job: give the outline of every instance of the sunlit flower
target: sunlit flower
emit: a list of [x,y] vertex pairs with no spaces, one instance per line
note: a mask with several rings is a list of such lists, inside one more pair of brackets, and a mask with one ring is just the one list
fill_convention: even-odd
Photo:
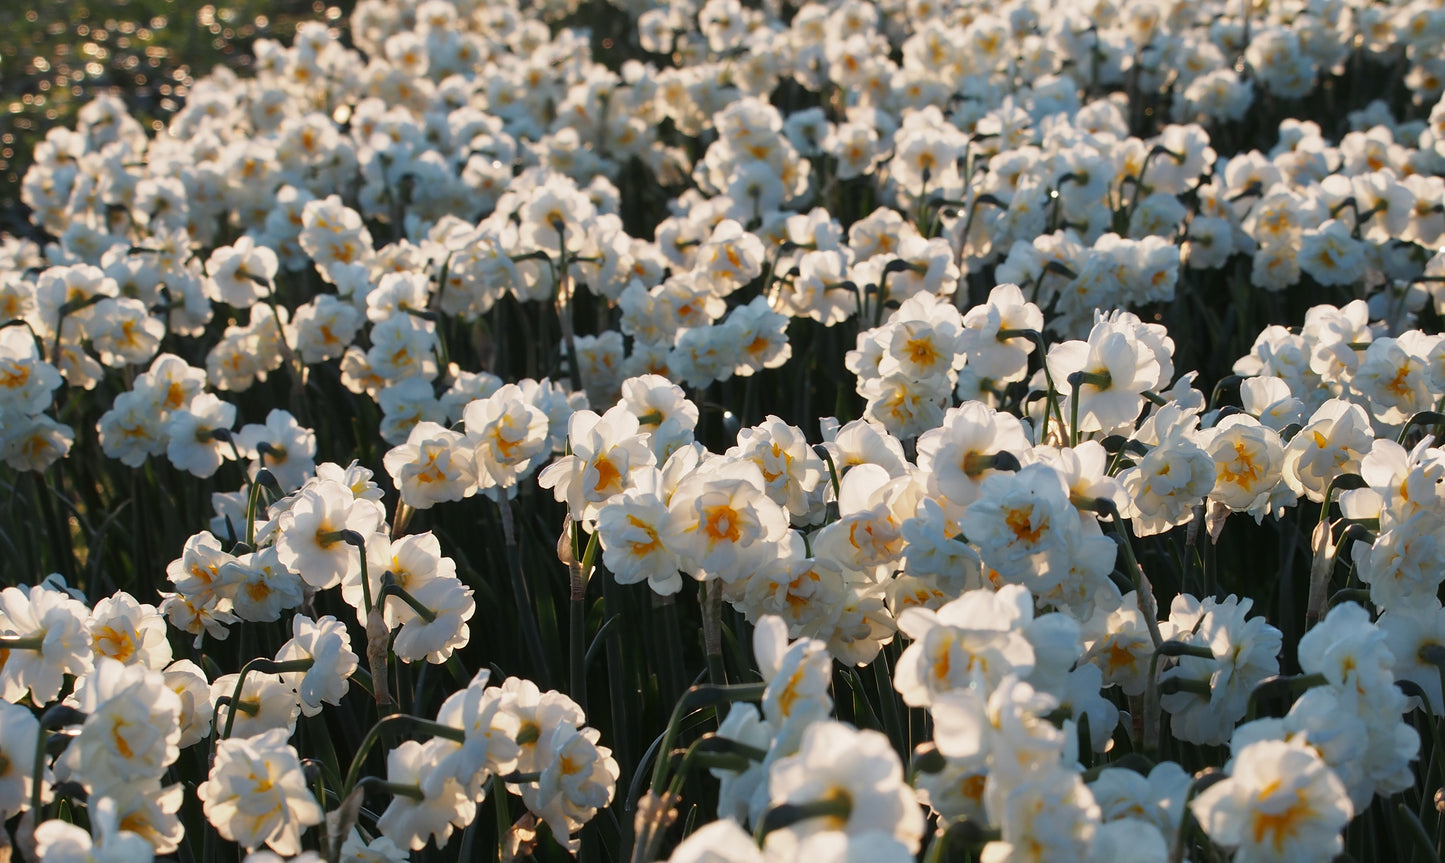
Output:
[[573,454],[561,457],[539,473],[538,485],[552,489],[557,501],[567,503],[574,519],[589,523],[596,518],[599,506],[628,488],[632,471],[652,466],[657,460],[646,439],[639,436],[640,425],[637,417],[624,405],[616,405],[601,417],[589,410],[576,411],[568,422],[568,438]]
[[1368,415],[1361,407],[1341,399],[1332,399],[1315,411],[1306,425],[1292,437],[1286,447],[1283,474],[1285,480],[1294,492],[1316,502],[1322,502],[1327,485],[1340,475],[1358,471],[1361,457],[1369,451],[1374,435]]
[[86,625],[90,632],[92,648],[97,656],[106,656],[126,664],[137,663],[158,671],[170,664],[172,651],[166,636],[165,622],[154,606],[139,603],[129,594],[122,591],[97,602]]
[[377,829],[400,846],[416,850],[423,848],[429,839],[434,839],[438,847],[445,846],[455,827],[465,826],[475,815],[481,775],[465,777],[462,783],[448,773],[441,782],[427,782],[427,776],[437,767],[439,758],[447,751],[450,741],[438,738],[424,743],[409,739],[387,754],[387,782],[416,787],[416,797],[397,794],[377,821]]
[[312,716],[320,712],[322,703],[338,704],[349,688],[349,677],[359,664],[359,659],[350,646],[350,636],[343,623],[328,615],[313,621],[301,613],[292,618],[293,637],[276,654],[276,662],[311,660],[311,667],[303,672],[288,672],[284,679],[297,690],[304,715]]
[[38,734],[38,721],[29,709],[6,701],[0,701],[0,769],[0,809],[0,814],[7,818],[18,813],[30,805],[33,785],[35,750]]
[[[837,807],[834,813],[804,820],[768,836],[769,846],[783,838],[776,834],[787,833],[796,841],[825,830],[841,830],[852,835],[875,832],[893,836],[915,853],[920,845],[925,822],[912,789],[904,782],[901,762],[885,736],[875,731],[857,730],[843,723],[825,720],[808,726],[797,754],[776,760],[769,771],[768,790],[771,805],[831,802]],[[836,754],[850,752],[850,757],[841,761]]]
[[252,738],[232,738],[220,741],[208,779],[196,789],[207,819],[223,837],[251,851],[264,844],[279,854],[290,856],[301,852],[300,836],[304,829],[321,822],[323,813],[306,784],[297,751],[286,742],[289,735],[285,730],[276,729]]
[[147,863],[154,858],[155,850],[145,838],[119,826],[115,802],[107,798],[97,798],[88,803],[87,810],[91,828],[89,832],[71,823],[56,819],[45,821],[35,828],[34,837],[36,858],[59,863]]
[[1228,849],[1236,849],[1236,860],[1263,861],[1332,858],[1344,847],[1341,834],[1354,811],[1339,779],[1308,745],[1267,739],[1247,746],[1234,753],[1231,776],[1202,791],[1189,806],[1211,840]]
[[7,587],[0,591],[0,634],[7,638],[27,640],[32,646],[7,649],[5,663],[0,666],[0,698],[16,703],[28,693],[36,705],[48,704],[58,696],[65,675],[82,675],[90,669],[93,661],[90,635],[85,623],[90,613],[84,604],[59,591],[40,586],[25,588]]
[[547,453],[549,423],[547,413],[527,400],[519,387],[508,383],[487,398],[475,400],[463,411],[467,440],[475,449],[475,462],[479,487],[485,490],[495,487],[505,490],[513,487],[520,478],[530,472]]
[[473,448],[465,444],[465,437],[434,422],[422,421],[413,426],[405,443],[391,449],[383,458],[383,463],[403,501],[412,508],[423,510],[442,502],[460,500],[475,492],[476,480]]
[[898,627],[914,641],[902,654],[895,669],[894,684],[906,703],[915,706],[929,706],[937,696],[959,688],[975,688],[987,693],[1008,673],[1026,677],[1035,664],[1033,650],[1020,628],[1033,617],[1032,599],[1027,590],[1017,585],[1006,585],[997,591],[973,590],[935,611],[910,607],[899,616]]

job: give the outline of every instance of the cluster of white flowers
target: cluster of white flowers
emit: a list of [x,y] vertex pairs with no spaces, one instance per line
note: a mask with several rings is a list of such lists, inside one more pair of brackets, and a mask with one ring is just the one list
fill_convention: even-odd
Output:
[[[1417,103],[1434,104],[1443,90],[1440,61],[1425,49],[1441,26],[1428,4],[1270,8],[1255,20],[1137,3],[1030,16],[1028,6],[975,15],[929,3],[807,5],[787,20],[725,2],[643,11],[636,20],[642,48],[680,62],[665,69],[632,60],[617,74],[596,63],[576,31],[555,32],[508,4],[362,2],[348,50],[325,25],[303,24],[291,48],[262,40],[254,80],[218,72],[200,82],[168,130],[151,140],[116,98],[100,98],[39,146],[23,195],[55,243],[7,245],[0,289],[7,320],[27,322],[39,351],[17,330],[4,335],[4,455],[19,469],[41,468],[67,452],[75,432],[42,413],[57,370],[72,387],[93,388],[108,369],[150,363],[169,334],[213,333],[202,380],[218,391],[243,391],[290,362],[295,376],[339,358],[343,383],[382,404],[384,440],[399,445],[417,422],[456,422],[451,407],[492,390],[496,382],[446,364],[435,315],[476,318],[509,293],[524,302],[566,297],[581,285],[622,312],[610,329],[569,340],[565,363],[595,404],[614,402],[622,379],[653,372],[699,387],[785,363],[790,317],[835,324],[856,314],[879,322],[886,302],[953,297],[964,275],[992,269],[1050,315],[1019,328],[1085,336],[1095,309],[1172,300],[1181,268],[1221,268],[1235,255],[1250,256],[1252,284],[1279,291],[1307,275],[1317,284],[1376,288],[1373,313],[1399,332],[1426,300],[1445,263],[1429,253],[1445,228],[1445,102],[1426,121],[1398,122],[1382,102],[1350,118],[1352,131],[1333,143],[1311,122],[1286,120],[1273,149],[1220,156],[1199,123],[1238,117],[1260,90],[1292,98],[1343,62],[1358,29],[1369,57],[1399,56]],[[950,394],[990,398],[1022,374],[1015,350],[948,351],[950,339],[993,324],[911,307],[898,324],[859,342],[860,391],[895,430],[931,427]],[[169,414],[190,407],[137,382],[102,422],[105,452],[130,464],[169,449]],[[618,180],[634,161],[668,182],[691,178],[649,240],[623,231]],[[1175,122],[1148,139],[1129,135],[1128,103],[1082,95],[1127,82],[1138,94],[1171,91]],[[203,403],[193,432],[171,458],[199,475],[228,455],[224,439],[207,437],[228,409]],[[847,225],[818,205],[839,181],[865,177],[887,205]],[[811,108],[784,115],[766,97],[784,85],[851,93],[842,112]],[[695,161],[657,131],[664,119],[685,136],[714,136]],[[315,268],[323,290],[281,289],[295,272]],[[766,273],[778,277],[730,308],[728,298]],[[1002,314],[1021,305],[1012,293],[989,301]],[[379,247],[369,226],[389,226],[394,240]]]
[[[172,588],[157,609],[121,591],[89,607],[54,577],[41,586],[0,590],[1,693],[0,811],[8,817],[51,802],[65,782],[77,785],[87,802],[94,837],[61,821],[46,821],[21,837],[40,856],[106,852],[141,859],[175,852],[186,833],[179,816],[185,788],[162,782],[183,748],[210,740],[214,758],[196,793],[216,833],[250,851],[265,847],[288,858],[303,851],[302,834],[331,817],[331,830],[343,823],[316,798],[292,739],[299,719],[342,704],[361,665],[347,622],[297,611],[289,617],[292,636],[269,660],[255,659],[239,672],[215,676],[188,660],[174,660],[166,623],[196,636],[224,639],[237,623],[270,621],[313,600],[317,591],[339,586],[366,633],[368,661],[376,644],[403,662],[442,663],[469,640],[467,622],[476,610],[471,593],[431,532],[390,539],[378,489],[365,469],[325,463],[311,470],[299,489],[262,511],[227,513],[228,553],[212,532],[197,533],[168,571]],[[620,771],[572,699],[516,677],[487,689],[488,671],[444,701],[433,724],[438,735],[426,743],[405,742],[387,755],[387,781],[398,796],[375,823],[375,835],[335,836],[352,848],[347,859],[401,859],[433,838],[439,846],[474,817],[487,789],[506,786],[575,853],[577,830],[612,800]],[[256,545],[235,540],[238,517]]]
[[[180,783],[168,782],[167,769],[177,761],[181,750],[209,736],[212,725],[212,708],[206,674],[193,661],[173,659],[163,617],[155,606],[139,603],[129,593],[119,592],[90,607],[67,591],[62,580],[29,588],[9,587],[0,592],[0,631],[5,639],[8,658],[0,672],[1,763],[0,810],[7,818],[52,800],[57,783],[76,783],[88,801],[93,836],[65,821],[30,822],[33,845],[43,857],[49,845],[71,850],[60,853],[87,853],[93,844],[108,843],[110,851],[140,860],[175,851],[185,831],[178,814],[186,793]],[[66,741],[58,757],[50,757],[48,741]],[[31,707],[54,706],[37,718]]]
[[[219,70],[198,81],[171,124],[153,137],[114,96],[90,104],[36,149],[22,192],[45,244],[0,240],[0,461],[41,474],[93,436],[101,452],[133,470],[160,456],[217,491],[209,526],[176,549],[157,607],[120,592],[89,606],[60,585],[0,589],[0,815],[27,814],[24,850],[50,859],[143,858],[180,848],[185,785],[173,780],[181,749],[210,741],[205,778],[193,778],[205,820],[223,838],[260,855],[311,855],[329,841],[347,860],[401,860],[430,843],[443,849],[488,797],[513,795],[575,853],[582,826],[613,804],[624,776],[575,693],[482,671],[388,753],[381,814],[313,768],[293,744],[299,721],[344,707],[354,682],[387,699],[389,661],[456,668],[478,606],[439,532],[406,532],[414,514],[486,494],[513,545],[512,501],[536,476],[616,583],[681,597],[696,582],[754,626],[759,703],[735,703],[719,726],[717,820],[672,851],[673,861],[908,860],[965,821],[987,861],[1176,860],[1185,844],[1212,840],[1237,860],[1326,858],[1352,817],[1417,783],[1414,711],[1442,712],[1445,454],[1422,429],[1445,403],[1445,337],[1417,327],[1445,313],[1445,15],[1432,2],[619,3],[629,56],[610,68],[594,56],[589,34],[556,24],[577,10],[573,1],[360,0],[348,42],[319,22],[303,24],[289,47],[261,40],[254,78]],[[1219,538],[1231,514],[1282,523],[1323,509],[1313,536],[1307,629],[1296,645],[1254,601],[1178,577],[1162,612],[1134,543],[1179,530],[1188,549]],[[1197,389],[1157,312],[1186,282],[1215,276],[1248,297],[1320,292],[1298,327],[1268,326],[1235,364],[1238,404]],[[715,384],[818,360],[818,341],[846,332],[861,419],[819,421],[820,440],[782,415],[784,405],[742,411],[751,423],[715,452],[698,429]],[[1241,144],[1230,131],[1261,105],[1308,96],[1349,64],[1389,64],[1410,99],[1380,100],[1341,119],[1338,129],[1287,118]],[[933,735],[904,770],[904,741],[833,719],[834,664],[877,667]],[[239,627],[276,622],[291,638],[232,672],[173,659],[167,625],[196,648]],[[363,406],[380,463],[342,465],[307,417],[313,393]],[[1229,745],[1224,769],[1201,778],[1168,759],[1141,773],[1117,766],[1085,770],[1123,742],[1157,756],[1159,738],[1208,747]],[[654,787],[636,823],[656,855],[676,801]],[[1370,605],[1329,603],[1336,563],[1348,562]],[[1282,717],[1255,719],[1263,682],[1297,695]],[[58,797],[85,801],[90,832],[48,816]],[[519,381],[494,357],[523,355],[550,365]],[[249,413],[285,381],[291,408]],[[337,615],[315,613],[317,594],[338,588]]]

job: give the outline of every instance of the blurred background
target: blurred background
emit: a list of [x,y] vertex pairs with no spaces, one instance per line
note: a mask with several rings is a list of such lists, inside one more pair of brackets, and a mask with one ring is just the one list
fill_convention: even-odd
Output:
[[261,37],[289,42],[298,21],[321,19],[344,24],[356,0],[226,0],[221,6],[207,0],[74,0],[64,3],[14,1],[0,5],[0,232],[29,236],[28,211],[20,202],[19,187],[35,146],[53,126],[73,125],[76,111],[98,92],[114,92],[124,99],[138,120],[159,129],[181,105],[192,82],[221,63],[243,71],[252,61],[251,45]]

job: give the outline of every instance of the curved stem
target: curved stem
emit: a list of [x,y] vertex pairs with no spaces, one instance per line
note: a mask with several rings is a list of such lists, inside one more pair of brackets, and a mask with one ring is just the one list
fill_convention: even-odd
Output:
[[240,672],[232,692],[224,730],[219,740],[228,739],[232,732],[236,714],[247,675],[253,671],[272,674],[279,674],[309,670],[314,664],[314,659],[308,658],[277,662],[267,658],[256,658],[247,663]]
[[411,608],[427,623],[433,623],[436,619],[436,614],[424,605],[400,585],[393,582],[382,586],[378,599],[380,603],[390,596],[398,598]]
[[360,773],[370,750],[380,738],[382,731],[392,725],[409,725],[419,731],[429,733],[435,737],[442,737],[462,744],[465,740],[465,733],[461,730],[443,724],[406,714],[399,713],[385,716],[372,725],[354,755],[342,788],[341,799],[346,800],[361,781]]

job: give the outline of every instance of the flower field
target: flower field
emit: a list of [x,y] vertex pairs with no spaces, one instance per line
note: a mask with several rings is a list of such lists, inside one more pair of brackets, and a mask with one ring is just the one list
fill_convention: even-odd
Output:
[[102,91],[34,146],[18,191],[33,221],[0,245],[0,844],[23,860],[346,861],[560,860],[701,863],[872,861],[1427,861],[1445,856],[1445,607],[1445,333],[1445,9],[1430,0],[875,2],[361,0],[285,29],[225,18],[253,53],[192,78],[159,120]]

